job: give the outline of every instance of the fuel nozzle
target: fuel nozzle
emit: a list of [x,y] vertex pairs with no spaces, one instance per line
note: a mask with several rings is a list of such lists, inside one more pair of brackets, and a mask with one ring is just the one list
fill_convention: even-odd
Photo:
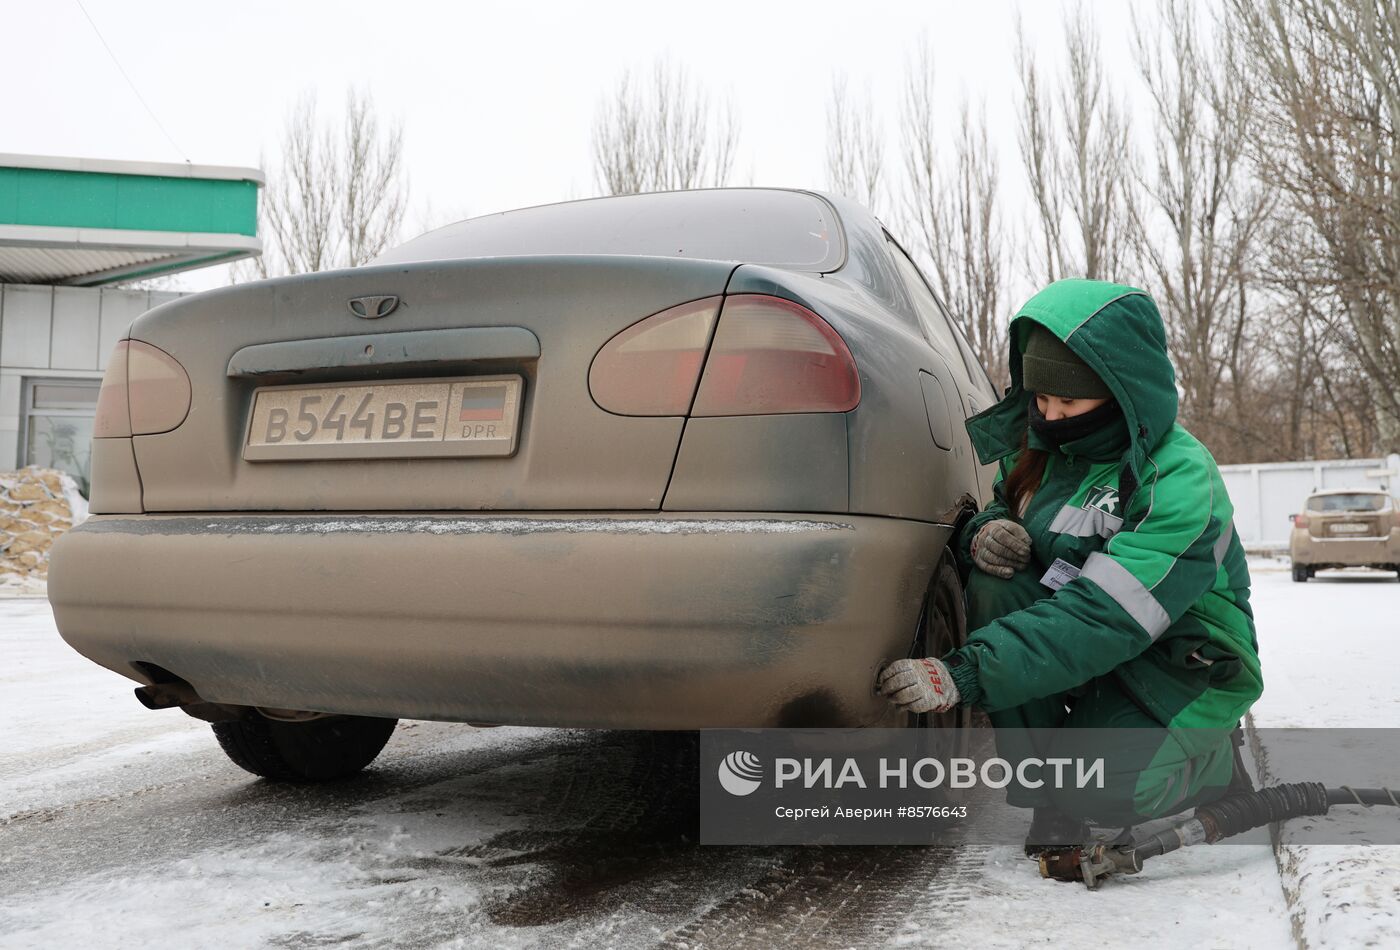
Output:
[[1116,847],[1101,843],[1097,844],[1050,850],[1041,853],[1038,860],[1042,877],[1067,882],[1081,881],[1090,889],[1096,889],[1105,878],[1115,874],[1135,874],[1142,870],[1142,861],[1133,847]]
[[1332,804],[1400,806],[1400,798],[1390,788],[1326,788],[1320,783],[1285,784],[1229,796],[1197,808],[1192,816],[1142,839],[1133,838],[1123,843],[1097,843],[1047,850],[1038,859],[1042,877],[1062,881],[1081,881],[1090,889],[1096,889],[1104,879],[1115,874],[1133,874],[1141,872],[1145,859],[1201,843],[1212,843],[1269,823],[1307,815],[1325,815]]

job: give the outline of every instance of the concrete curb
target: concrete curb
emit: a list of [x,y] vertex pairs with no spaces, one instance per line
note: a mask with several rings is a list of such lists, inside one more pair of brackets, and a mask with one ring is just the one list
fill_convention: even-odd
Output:
[[[1270,841],[1280,879],[1280,885],[1289,910],[1291,931],[1300,950],[1305,950],[1309,946],[1304,938],[1305,926],[1305,904],[1300,898],[1298,882],[1286,865],[1281,838],[1279,823],[1275,822],[1269,825]],[[1275,781],[1268,767],[1268,757],[1252,714],[1247,712],[1244,718],[1244,726],[1254,773],[1255,787],[1262,787]]]
[[[1400,926],[1400,848],[1382,846],[1290,844],[1286,824],[1272,823],[1268,829],[1283,892],[1289,910],[1291,931],[1300,950],[1328,947],[1392,946]],[[1280,782],[1270,768],[1268,750],[1262,741],[1252,715],[1246,714],[1245,729],[1258,785],[1265,786]]]

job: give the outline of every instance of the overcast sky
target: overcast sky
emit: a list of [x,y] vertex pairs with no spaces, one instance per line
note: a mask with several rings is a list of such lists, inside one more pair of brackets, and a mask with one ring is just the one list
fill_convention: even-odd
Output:
[[[1060,61],[1062,5],[1054,0],[926,0],[922,2],[607,2],[383,2],[83,0],[101,33],[175,144],[167,140],[111,60],[75,0],[0,0],[6,37],[3,72],[7,93],[0,152],[258,166],[275,152],[286,114],[300,95],[314,90],[326,110],[336,110],[351,84],[369,91],[383,117],[401,119],[411,192],[407,234],[457,218],[596,193],[590,146],[594,109],[626,69],[648,69],[660,56],[684,67],[716,97],[729,97],[739,114],[740,138],[734,183],[824,188],[826,110],[834,74],[844,73],[854,89],[868,86],[884,124],[890,157],[896,156],[898,104],[905,60],[923,34],[933,50],[944,122],[951,133],[961,95],[985,102],[1010,187],[1021,187],[1014,125],[1017,87],[1012,61],[1015,16],[1047,64]],[[1128,3],[1089,0],[1101,32],[1105,64],[1127,90],[1133,83]],[[226,282],[222,267],[179,277],[184,289],[200,289]],[[1006,226],[1016,228],[1021,205],[1013,196]]]

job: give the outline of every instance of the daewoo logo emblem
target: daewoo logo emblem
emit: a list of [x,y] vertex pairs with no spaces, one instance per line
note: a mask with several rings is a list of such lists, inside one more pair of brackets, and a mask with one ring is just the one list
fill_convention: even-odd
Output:
[[396,309],[400,301],[396,295],[380,295],[376,296],[366,296],[353,298],[348,301],[348,308],[355,316],[365,319],[377,319],[388,315]]

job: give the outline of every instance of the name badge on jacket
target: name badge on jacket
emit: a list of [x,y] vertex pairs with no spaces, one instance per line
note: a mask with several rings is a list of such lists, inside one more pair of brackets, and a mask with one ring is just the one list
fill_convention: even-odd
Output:
[[1058,557],[1052,564],[1040,580],[1041,585],[1049,587],[1052,591],[1056,591],[1066,583],[1080,575],[1081,569]]

